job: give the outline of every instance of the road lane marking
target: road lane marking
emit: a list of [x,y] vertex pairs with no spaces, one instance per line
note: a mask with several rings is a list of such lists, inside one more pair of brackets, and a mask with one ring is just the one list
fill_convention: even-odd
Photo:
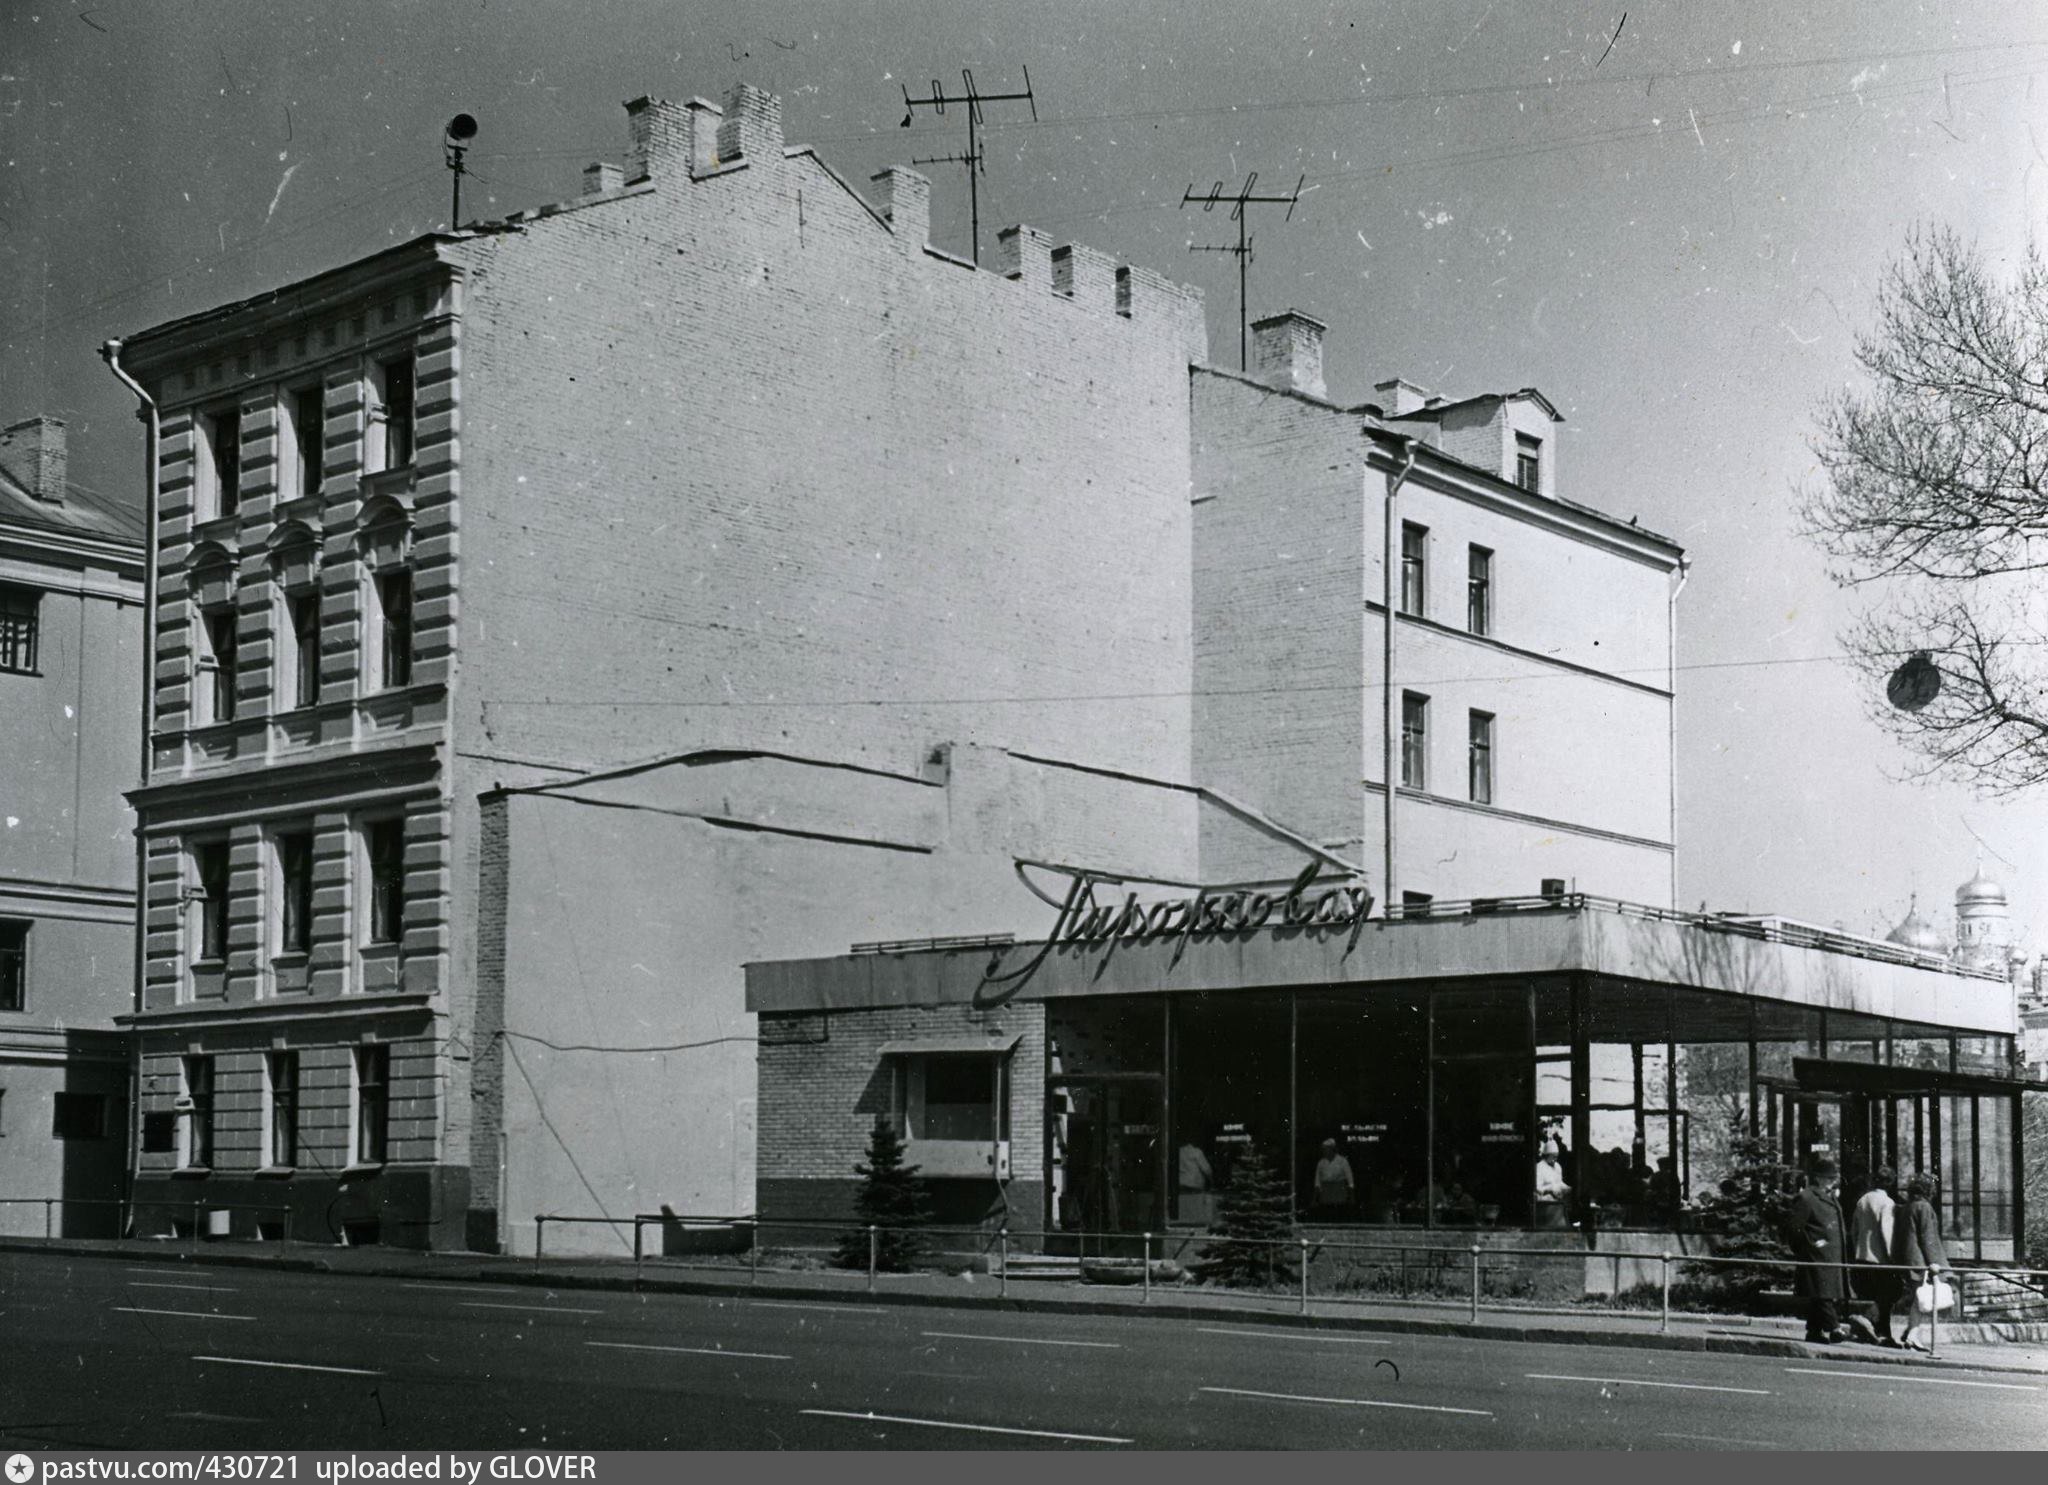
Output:
[[196,1362],[247,1366],[263,1368],[375,1377],[384,1376],[383,1372],[376,1370],[339,1366],[205,1355],[196,1355],[191,1359]]
[[[2042,1390],[2038,1385],[1987,1382],[1937,1377],[1914,1373],[1911,1380],[1919,1383],[2034,1392]],[[1812,1368],[1784,1367],[1785,1372],[1793,1374],[1851,1378],[1889,1382],[1895,1380],[1895,1376],[1884,1373]]]
[[654,1344],[586,1341],[586,1346],[599,1348],[669,1353],[786,1361],[792,1360],[792,1356],[776,1353],[758,1353],[742,1351]]
[[1680,1433],[1659,1433],[1657,1437],[1681,1440],[1714,1442],[1729,1444],[1751,1449],[1764,1450],[1781,1450],[1783,1445],[1766,1441],[1748,1440],[1724,1436]]
[[872,1316],[879,1316],[887,1313],[883,1308],[872,1306],[848,1306],[814,1303],[761,1300],[752,1300],[751,1304],[759,1307],[798,1310],[804,1310]]
[[192,1278],[196,1265],[174,1269],[159,1267],[144,1267],[128,1266],[125,1271],[138,1274],[163,1275]]
[[930,1338],[957,1339],[961,1340],[1103,1349],[1122,1349],[1121,1344],[1099,1341],[1044,1338],[1033,1338],[930,1331],[922,1331],[921,1335]]
[[129,1281],[127,1287],[151,1289],[189,1290],[204,1292],[231,1293],[236,1292],[232,1287],[219,1285],[133,1281]]
[[1290,1394],[1239,1388],[1205,1386],[1197,1389],[1205,1393],[1283,1401],[1406,1410],[1484,1417],[1496,1416],[1490,1411],[1445,1406],[1363,1399]]
[[458,1290],[469,1292],[526,1293],[532,1290],[511,1286],[474,1284],[460,1278],[426,1282],[403,1282],[395,1286],[407,1289],[430,1290],[446,1294]]
[[1299,1331],[1251,1327],[1196,1327],[1202,1333],[1233,1337],[1245,1335],[1284,1340],[1310,1340],[1331,1343],[1354,1344],[1378,1344],[1407,1337],[1372,1335],[1357,1336],[1325,1334],[1307,1330]]
[[196,1312],[179,1310],[121,1306],[114,1306],[113,1312],[192,1318],[240,1321],[253,1321],[258,1317],[215,1312]]
[[802,1415],[837,1418],[850,1420],[1039,1438],[1070,1442],[1128,1445],[1133,1439],[1119,1437],[1059,1432],[906,1417],[873,1413],[822,1409],[803,1409]]
[[459,1307],[569,1315],[601,1315],[605,1311],[598,1309],[545,1305],[526,1305],[499,1303],[483,1301],[462,1301]]
[[1648,1387],[1679,1390],[1691,1390],[1761,1396],[1773,1395],[1767,1390],[1737,1387],[1610,1377],[1600,1377],[1559,1374],[1523,1374],[1530,1379]]

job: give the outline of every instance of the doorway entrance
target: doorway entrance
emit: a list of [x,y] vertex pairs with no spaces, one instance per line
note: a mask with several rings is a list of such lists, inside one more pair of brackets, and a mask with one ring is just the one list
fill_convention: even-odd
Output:
[[1055,1234],[1088,1234],[1087,1251],[1096,1251],[1096,1234],[1137,1234],[1165,1229],[1162,1195],[1164,1187],[1163,1080],[1155,1075],[1062,1076],[1049,1081],[1047,1095],[1050,1245]]
[[1863,1193],[1878,1166],[1892,1166],[1902,1183],[1915,1171],[1931,1178],[1944,1241],[1952,1258],[2012,1262],[2020,1217],[2015,1138],[2018,1090],[2006,1082],[1972,1075],[1795,1058],[1793,1080],[1762,1079],[1762,1133],[1783,1163],[1803,1168],[1825,1155],[1841,1167],[1845,1204]]

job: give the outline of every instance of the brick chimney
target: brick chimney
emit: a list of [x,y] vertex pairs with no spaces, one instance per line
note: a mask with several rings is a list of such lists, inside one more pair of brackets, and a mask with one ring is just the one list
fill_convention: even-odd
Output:
[[1424,409],[1436,400],[1425,389],[1397,377],[1375,384],[1375,392],[1379,394],[1379,405],[1388,416],[1401,417]]
[[605,194],[620,189],[624,182],[624,172],[619,166],[602,162],[595,162],[585,167],[583,174],[583,195]]
[[0,430],[0,469],[41,502],[63,504],[68,466],[66,424],[54,417],[36,416]]
[[685,106],[646,96],[626,102],[631,140],[625,171],[626,179],[638,180],[689,169],[691,134],[689,111]]
[[1294,309],[1252,323],[1254,374],[1265,381],[1320,398],[1326,396],[1323,368],[1323,340],[1327,325]]
[[871,177],[871,183],[875,186],[876,208],[890,226],[892,231],[907,249],[921,253],[929,242],[930,180],[914,170],[898,166],[882,170]]
[[724,100],[723,116],[718,127],[716,148],[718,164],[724,165],[743,160],[771,160],[779,158],[784,142],[779,98],[758,87],[742,83],[734,87]]

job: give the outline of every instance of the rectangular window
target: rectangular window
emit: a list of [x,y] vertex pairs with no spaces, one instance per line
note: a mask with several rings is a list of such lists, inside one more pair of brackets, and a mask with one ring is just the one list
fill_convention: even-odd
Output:
[[29,923],[24,921],[0,921],[0,1012],[20,1012],[26,1010],[26,993]]
[[315,706],[320,699],[321,623],[320,596],[316,590],[291,595],[287,600],[288,614],[293,642],[294,667],[293,700],[295,706],[301,708]]
[[297,1162],[298,1054],[292,1051],[273,1051],[265,1059],[266,1095],[265,1114],[266,1126],[265,1155],[268,1166],[277,1169],[293,1168]]
[[1424,614],[1426,601],[1427,527],[1404,523],[1402,529],[1400,612],[1419,617]]
[[279,832],[274,838],[279,889],[276,943],[279,954],[301,955],[310,953],[312,945],[313,897],[313,836],[311,831]]
[[205,721],[215,723],[232,721],[236,715],[236,677],[238,658],[237,614],[231,605],[205,610],[202,616],[202,627],[206,653],[201,662],[201,670],[207,673],[205,687],[208,709]]
[[1492,632],[1491,572],[1493,552],[1476,544],[1468,547],[1468,607],[1467,626],[1470,633],[1483,636]]
[[1404,693],[1402,699],[1401,758],[1401,786],[1416,790],[1426,789],[1426,761],[1428,697],[1414,693]]
[[380,635],[381,678],[383,689],[410,686],[412,678],[414,634],[412,574],[407,568],[380,575],[376,581]]
[[982,1055],[948,1055],[919,1058],[923,1098],[909,1132],[914,1139],[987,1141],[996,1137],[998,1110],[996,1102],[997,1066],[992,1058]]
[[40,592],[34,589],[0,584],[0,671],[30,674],[38,673]]
[[1516,468],[1515,483],[1522,488],[1533,492],[1540,490],[1541,460],[1541,439],[1533,435],[1518,433],[1516,437]]
[[52,1137],[61,1140],[90,1140],[105,1139],[107,1132],[107,1097],[103,1094],[60,1092],[54,1094]]
[[325,418],[324,392],[318,384],[293,391],[290,395],[290,410],[297,469],[295,487],[290,493],[301,496],[318,494],[324,481]]
[[194,883],[194,905],[198,913],[197,960],[207,963],[219,963],[226,958],[229,915],[229,848],[225,840],[200,844],[193,851]]
[[1469,797],[1472,802],[1488,804],[1493,803],[1493,744],[1494,714],[1472,709],[1468,715]]
[[379,1044],[360,1046],[355,1050],[356,1114],[351,1164],[364,1165],[385,1163],[388,1148],[389,1046]]
[[372,454],[379,455],[372,472],[405,468],[413,464],[415,455],[414,396],[414,359],[409,355],[378,363],[373,380],[376,401],[371,414],[381,429],[381,440],[373,440]]
[[401,939],[403,927],[404,885],[404,825],[402,819],[393,818],[367,822],[363,832],[369,879],[367,941],[372,944],[395,944]]
[[214,1150],[214,1064],[211,1056],[195,1055],[183,1057],[181,1064],[182,1075],[181,1082],[185,1119],[185,1135],[181,1164],[189,1168],[211,1168]]
[[239,409],[230,409],[207,415],[205,420],[206,438],[206,471],[210,476],[210,500],[202,508],[201,520],[234,515],[239,510],[241,469],[240,426]]

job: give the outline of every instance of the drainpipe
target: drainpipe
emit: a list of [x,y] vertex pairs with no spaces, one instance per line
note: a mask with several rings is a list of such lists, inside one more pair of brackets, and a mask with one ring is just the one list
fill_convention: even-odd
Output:
[[1418,446],[1414,437],[1395,435],[1404,450],[1404,463],[1388,484],[1384,501],[1383,580],[1382,774],[1385,790],[1383,817],[1383,916],[1393,917],[1398,903],[1396,888],[1396,834],[1398,693],[1395,682],[1396,640],[1396,617],[1399,550],[1398,494],[1414,468]]
[[[145,425],[145,512],[142,657],[143,671],[138,782],[146,787],[151,775],[157,618],[160,412],[155,400],[119,362],[124,342],[117,338],[106,341],[100,350],[112,373],[133,393],[138,402],[137,416]],[[147,858],[145,839],[139,823],[136,830],[135,927],[133,1007],[138,1014],[143,1010],[146,969]],[[132,1098],[130,1109],[132,1146],[131,1195],[139,1183],[142,1109],[139,1048],[138,1044],[131,1077]]]
[[1689,579],[1689,564],[1681,555],[1677,571],[1677,580],[1670,593],[1667,621],[1668,662],[1667,667],[1667,685],[1671,694],[1667,703],[1668,717],[1667,768],[1670,792],[1668,838],[1671,845],[1670,860],[1670,906],[1678,908],[1676,843],[1677,793],[1676,764],[1677,760],[1676,693],[1676,604]]

